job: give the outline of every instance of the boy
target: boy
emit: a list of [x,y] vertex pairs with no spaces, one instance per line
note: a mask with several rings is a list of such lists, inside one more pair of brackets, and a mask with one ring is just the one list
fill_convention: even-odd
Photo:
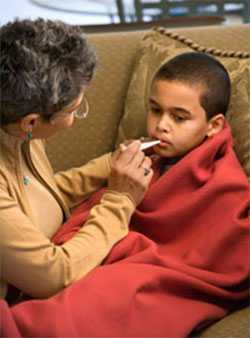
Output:
[[192,52],[179,55],[172,59],[160,68],[156,74],[153,81],[149,101],[149,110],[147,118],[148,134],[152,137],[161,140],[160,144],[153,149],[159,156],[169,158],[180,158],[202,143],[206,138],[210,138],[222,130],[225,124],[225,120],[224,116],[228,108],[230,97],[231,86],[229,77],[227,72],[223,65],[213,58],[203,53],[197,53]]
[[[153,150],[157,156],[153,162],[154,175],[150,188],[131,219],[129,235],[115,246],[103,264],[57,296],[42,302],[37,300],[20,304],[11,309],[1,306],[5,320],[4,329],[5,337],[16,336],[24,334],[31,336],[126,337],[185,337],[221,318],[231,311],[247,303],[249,295],[249,219],[247,213],[249,205],[249,184],[233,152],[230,130],[224,119],[230,96],[230,80],[224,67],[207,55],[196,53],[187,53],[172,59],[157,72],[152,84],[147,121],[149,135],[161,141]],[[72,236],[70,232],[87,218],[89,209],[100,200],[103,192],[99,192],[85,205],[80,207],[78,212],[53,240],[59,245]],[[44,314],[41,323],[35,319]]]

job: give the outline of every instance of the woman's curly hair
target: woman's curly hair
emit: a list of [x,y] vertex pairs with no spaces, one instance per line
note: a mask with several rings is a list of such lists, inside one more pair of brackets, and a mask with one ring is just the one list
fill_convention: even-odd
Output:
[[96,56],[92,47],[88,43],[80,28],[76,26],[72,26],[59,21],[54,21],[41,19],[33,20],[17,20],[0,28],[0,117],[0,125],[4,125],[15,122],[24,116],[32,112],[38,113],[47,120],[56,112],[59,111],[78,97],[84,86],[89,84],[92,77],[96,64]]

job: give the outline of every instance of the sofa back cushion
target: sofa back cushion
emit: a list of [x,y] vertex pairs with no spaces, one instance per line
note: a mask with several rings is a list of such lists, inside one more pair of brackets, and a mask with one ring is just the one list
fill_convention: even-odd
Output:
[[[121,142],[125,139],[137,138],[146,135],[146,125],[147,103],[151,83],[152,79],[159,68],[167,61],[176,55],[189,51],[196,51],[209,53],[223,63],[229,73],[232,83],[232,94],[230,106],[226,117],[230,123],[235,141],[235,149],[239,159],[250,179],[250,154],[249,149],[250,141],[249,137],[250,133],[250,48],[241,50],[220,49],[213,46],[214,40],[212,34],[210,38],[212,42],[210,46],[205,46],[196,42],[188,36],[179,32],[169,31],[163,28],[157,28],[152,31],[147,33],[141,41],[137,58],[136,65],[129,87],[125,107],[125,112],[120,124],[117,143]],[[247,45],[247,35],[250,36],[250,25],[244,29],[240,36],[245,38],[245,45]]]
[[123,109],[127,91],[133,68],[138,42],[141,38],[143,34],[142,32],[130,32],[128,37],[126,33],[88,34],[88,41],[95,47],[98,59],[98,63],[95,75],[86,93],[87,98],[90,106],[90,112],[86,119],[75,121],[73,128],[62,131],[47,141],[47,153],[55,171],[81,165],[89,160],[112,150],[115,144],[119,123],[123,113]]

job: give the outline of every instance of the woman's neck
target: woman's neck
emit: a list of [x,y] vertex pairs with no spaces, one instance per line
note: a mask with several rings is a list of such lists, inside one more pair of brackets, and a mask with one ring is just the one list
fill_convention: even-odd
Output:
[[5,133],[6,133],[17,138],[23,139],[24,137],[23,138],[23,133],[20,129],[19,125],[16,123],[11,123],[13,124],[9,124],[1,127]]

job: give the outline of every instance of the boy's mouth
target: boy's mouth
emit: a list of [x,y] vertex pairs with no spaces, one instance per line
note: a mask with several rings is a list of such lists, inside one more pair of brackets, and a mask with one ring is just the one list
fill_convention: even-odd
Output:
[[165,148],[172,144],[171,143],[169,140],[163,139],[165,140],[152,137],[144,137],[140,139],[142,143],[140,147],[141,150],[144,150],[155,147]]
[[153,147],[160,144],[161,142],[160,140],[152,139],[149,141],[143,142],[140,147],[140,150],[145,150],[149,148]]
[[166,147],[172,144],[171,143],[171,142],[167,140],[160,140],[160,142],[159,146],[162,147]]

